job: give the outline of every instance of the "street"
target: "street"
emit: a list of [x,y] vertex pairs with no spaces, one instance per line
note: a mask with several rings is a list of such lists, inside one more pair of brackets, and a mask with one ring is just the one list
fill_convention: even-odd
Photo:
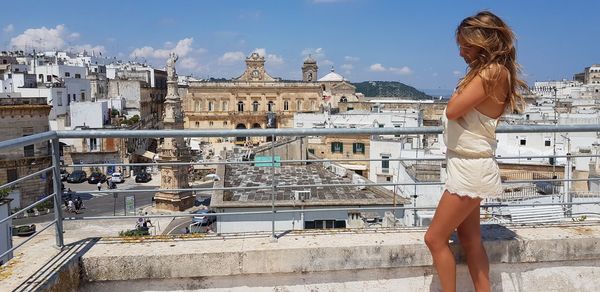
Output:
[[[96,185],[87,183],[70,183],[64,182],[65,187],[65,191],[69,189],[74,192],[73,199],[80,197],[83,202],[83,209],[79,210],[79,214],[67,213],[64,207],[64,202],[61,206],[63,209],[63,217],[67,218],[74,217],[106,216],[117,215],[124,215],[125,205],[125,197],[133,195],[134,197],[136,213],[142,208],[152,205],[152,198],[155,192],[133,193],[116,193],[116,198],[111,194],[104,183],[101,191],[107,191],[102,193],[91,194],[87,191],[97,191]],[[134,178],[128,178],[122,183],[117,185],[117,190],[132,190],[155,189],[159,188],[160,183],[157,178],[160,175],[155,175],[153,180],[147,183],[135,183]],[[33,217],[22,218],[13,220],[13,225],[22,225],[52,221],[54,218],[54,213],[50,213]],[[197,185],[196,187],[212,187],[214,182],[210,181],[205,183]],[[199,194],[199,198],[205,198],[210,196],[210,192],[204,192]],[[192,221],[188,217],[187,221]]]

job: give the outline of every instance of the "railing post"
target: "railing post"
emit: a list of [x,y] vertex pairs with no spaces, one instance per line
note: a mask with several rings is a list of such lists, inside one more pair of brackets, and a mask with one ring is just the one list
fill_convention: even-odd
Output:
[[271,241],[276,242],[277,238],[275,234],[275,220],[276,212],[275,208],[276,188],[275,167],[275,154],[274,150],[275,142],[275,134],[271,135],[271,153],[272,163],[271,167],[272,183],[272,191],[271,195],[272,211],[272,230]]
[[63,229],[62,210],[62,192],[60,172],[60,163],[59,142],[59,138],[53,138],[51,142],[52,152],[53,178],[54,200],[54,205],[56,225],[55,229],[56,237],[56,246],[60,248],[64,247]]

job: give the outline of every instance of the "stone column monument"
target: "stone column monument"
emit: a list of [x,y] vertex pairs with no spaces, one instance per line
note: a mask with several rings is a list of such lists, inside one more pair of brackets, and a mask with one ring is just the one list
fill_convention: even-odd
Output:
[[[181,106],[181,100],[178,93],[177,84],[177,77],[175,69],[175,64],[178,58],[176,54],[172,52],[167,62],[167,95],[165,99],[164,106],[163,124],[165,130],[171,129],[175,129],[179,130],[184,128],[183,114]],[[195,198],[191,191],[166,191],[157,192],[155,196],[156,208],[165,210],[180,211],[193,207]],[[190,149],[187,147],[183,137],[173,138],[166,137],[159,152],[159,162],[190,162]],[[189,187],[188,178],[188,166],[169,166],[161,166],[161,189],[184,189]]]

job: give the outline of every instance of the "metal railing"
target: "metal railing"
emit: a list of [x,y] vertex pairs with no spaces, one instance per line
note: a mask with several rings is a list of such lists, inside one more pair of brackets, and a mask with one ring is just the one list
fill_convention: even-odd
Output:
[[[375,135],[406,135],[439,134],[443,131],[441,127],[420,127],[416,128],[346,128],[324,129],[260,129],[238,130],[97,130],[51,131],[0,142],[0,151],[11,148],[19,147],[49,140],[52,146],[52,166],[38,171],[1,186],[0,190],[52,170],[53,193],[9,216],[0,220],[1,224],[52,198],[54,203],[54,220],[23,242],[0,255],[2,257],[13,251],[32,238],[51,226],[55,226],[56,246],[60,248],[64,246],[63,234],[62,195],[60,173],[59,139],[80,138],[155,138],[176,137],[193,138],[228,137],[271,137],[270,150],[271,161],[261,161],[266,164],[275,160],[275,145],[277,137],[307,137],[333,135],[338,136]],[[288,190],[315,187],[347,187],[348,184],[331,183],[327,184],[288,184],[278,183],[274,162],[270,164],[270,182],[265,185],[237,187],[215,186],[208,188],[157,189],[117,190],[110,190],[109,193],[145,193],[191,191],[205,191],[266,190],[271,192],[271,210],[221,213],[208,213],[202,215],[219,217],[235,215],[271,215],[272,228],[271,229],[272,237],[276,239],[275,230],[275,215],[335,211],[379,211],[383,210],[396,211],[412,211],[423,210],[434,210],[436,206],[395,206],[373,207],[363,206],[332,208],[294,209],[276,208],[275,193],[279,190]],[[527,126],[523,125],[501,126],[497,128],[498,133],[578,132],[600,132],[600,125],[587,125],[543,125]],[[91,164],[75,164],[62,167],[134,166],[148,166],[159,167],[166,166],[211,165],[254,164],[254,161],[199,161],[191,162],[127,163]],[[280,164],[346,162],[369,162],[386,160],[390,162],[413,161],[427,161],[428,165],[445,159],[438,157],[408,158],[390,158],[384,159],[355,158],[341,159],[298,159],[276,160]],[[352,187],[367,187],[432,186],[444,184],[436,181],[414,182],[371,182],[367,180],[363,183],[353,183]],[[596,178],[581,179],[543,178],[541,179],[520,179],[510,180],[509,183],[559,182],[589,181],[600,180]],[[552,155],[497,157],[498,160],[521,159],[525,157],[534,158],[562,158],[571,159],[579,157],[599,157],[600,155]],[[85,220],[139,218],[139,214],[130,216],[84,216],[73,218],[77,220]],[[587,202],[566,202],[552,203],[568,208],[574,205],[600,204],[600,200]],[[169,215],[143,215],[142,217],[154,218],[167,217],[193,217],[197,214],[171,214]],[[511,204],[499,203],[485,203],[480,207],[487,208],[509,207]],[[90,194],[105,193],[107,191],[85,191]],[[595,198],[599,197],[586,193],[586,197]],[[545,204],[530,204],[534,206],[540,206]],[[390,168],[390,174],[394,174],[394,170]],[[527,204],[518,204],[518,206],[527,206]],[[394,191],[394,201],[397,195]]]

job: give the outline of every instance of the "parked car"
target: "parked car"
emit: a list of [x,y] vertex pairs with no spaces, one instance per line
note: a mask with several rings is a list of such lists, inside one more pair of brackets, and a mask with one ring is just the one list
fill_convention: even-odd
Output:
[[61,181],[66,181],[69,175],[69,171],[68,173],[65,169],[61,169],[60,172]]
[[97,184],[98,182],[103,183],[106,181],[106,175],[103,174],[99,172],[95,172],[91,173],[88,179],[88,183],[93,184]]
[[79,170],[75,170],[68,176],[67,181],[67,182],[72,183],[81,183],[87,180],[87,174],[85,171]]
[[207,216],[204,214],[215,213],[215,211],[211,210],[201,209],[196,211],[193,213],[198,215],[197,216],[193,216],[192,219],[192,224],[197,223],[195,224],[199,224],[202,226],[206,226],[210,225],[216,221],[216,216]]
[[136,183],[144,183],[150,181],[152,178],[151,174],[146,172],[141,172],[136,175],[135,180]]
[[120,183],[124,182],[124,179],[121,173],[119,172],[113,172],[111,176],[111,181],[114,183]]

